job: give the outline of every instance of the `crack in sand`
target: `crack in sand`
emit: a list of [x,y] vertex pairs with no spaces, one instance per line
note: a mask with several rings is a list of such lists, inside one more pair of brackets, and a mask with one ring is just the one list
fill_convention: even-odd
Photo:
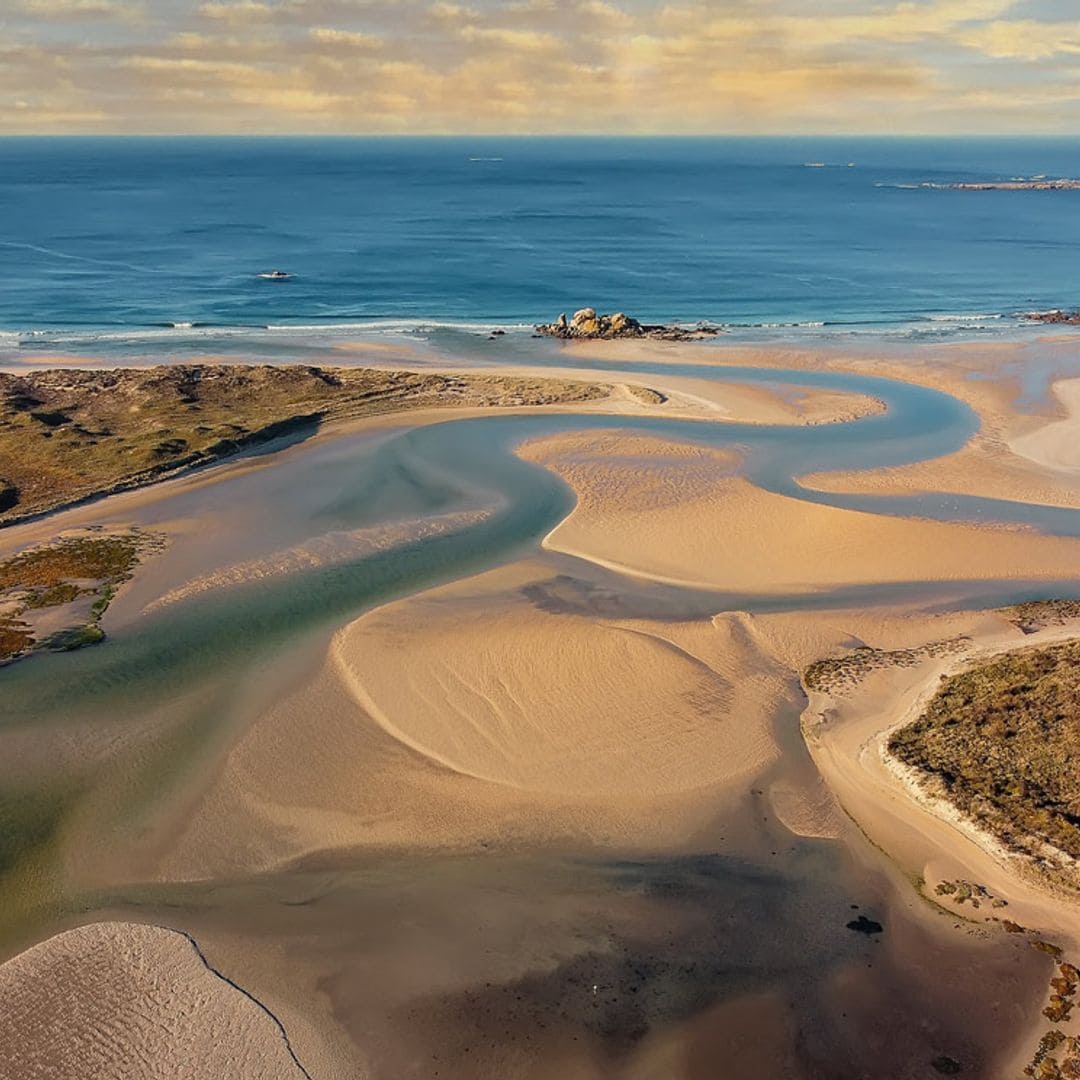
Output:
[[175,933],[187,940],[199,960],[209,973],[213,975],[244,996],[269,1018],[279,1032],[289,1057],[306,1080],[314,1079],[298,1058],[284,1025],[274,1012],[252,993],[212,965],[194,936],[182,929],[156,924],[157,928]]

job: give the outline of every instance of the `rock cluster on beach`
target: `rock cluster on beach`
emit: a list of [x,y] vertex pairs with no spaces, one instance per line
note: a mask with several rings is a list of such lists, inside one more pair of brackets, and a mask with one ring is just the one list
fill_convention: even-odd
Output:
[[643,324],[636,319],[621,312],[608,315],[598,314],[594,308],[584,308],[575,312],[568,321],[566,314],[560,314],[553,323],[536,325],[537,334],[564,339],[587,339],[657,338],[667,340],[690,340],[718,334],[718,328],[702,325],[692,328],[677,326]]

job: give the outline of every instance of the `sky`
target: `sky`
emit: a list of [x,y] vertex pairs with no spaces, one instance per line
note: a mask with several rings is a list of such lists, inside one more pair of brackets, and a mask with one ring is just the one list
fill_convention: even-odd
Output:
[[1080,0],[913,0],[880,4],[856,0],[509,0],[19,0],[0,0],[0,133],[523,134],[913,134],[1080,133]]

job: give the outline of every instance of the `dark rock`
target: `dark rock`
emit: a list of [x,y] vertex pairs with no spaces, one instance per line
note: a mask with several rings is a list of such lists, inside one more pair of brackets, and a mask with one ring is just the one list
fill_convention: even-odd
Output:
[[938,1073],[945,1075],[954,1075],[959,1074],[962,1070],[962,1066],[960,1062],[953,1058],[947,1055],[940,1055],[931,1061],[931,1067],[935,1069]]
[[846,923],[846,927],[851,930],[867,935],[874,935],[883,933],[883,926],[879,922],[869,919],[864,915],[860,914],[858,918],[850,921]]

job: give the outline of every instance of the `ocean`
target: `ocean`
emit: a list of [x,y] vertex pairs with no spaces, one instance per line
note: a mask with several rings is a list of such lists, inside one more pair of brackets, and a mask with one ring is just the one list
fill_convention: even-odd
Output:
[[[427,334],[434,328],[528,327],[584,305],[628,312],[647,321],[715,322],[742,336],[875,334],[930,338],[1007,333],[1022,325],[1019,312],[1080,305],[1080,191],[955,191],[921,185],[1039,176],[1080,177],[1080,143],[1066,139],[440,138],[71,138],[0,138],[0,356],[10,363],[38,352],[176,357],[208,351],[271,355],[290,344],[378,334]],[[280,282],[258,276],[277,269],[290,275]]]

